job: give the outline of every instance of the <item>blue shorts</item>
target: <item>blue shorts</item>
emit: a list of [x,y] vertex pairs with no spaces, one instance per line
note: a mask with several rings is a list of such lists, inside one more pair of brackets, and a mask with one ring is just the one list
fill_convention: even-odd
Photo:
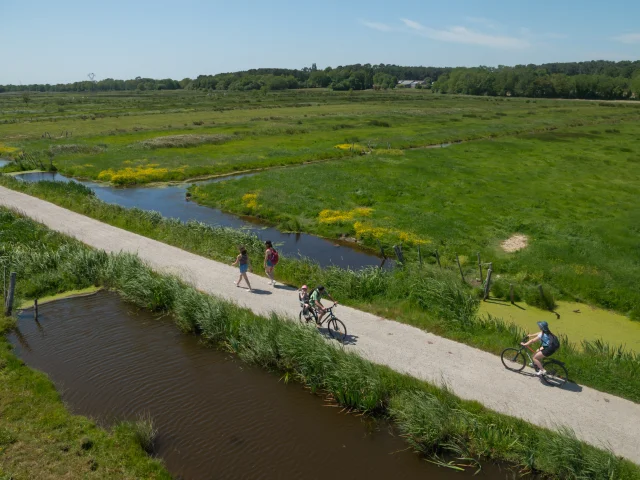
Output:
[[240,271],[240,273],[246,273],[248,270],[248,264],[241,264],[239,265]]
[[268,261],[267,259],[266,266],[267,264],[267,268],[273,267],[274,266],[269,259]]

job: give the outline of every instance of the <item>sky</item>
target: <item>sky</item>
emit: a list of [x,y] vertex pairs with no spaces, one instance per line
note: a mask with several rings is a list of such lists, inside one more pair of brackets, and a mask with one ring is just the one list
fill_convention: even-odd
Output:
[[539,0],[535,2],[492,0],[407,0],[398,2],[375,0],[272,1],[136,0],[81,1],[65,0],[0,0],[0,84],[63,83],[86,80],[89,73],[95,73],[95,79],[148,77],[175,79],[262,67],[301,68],[315,63],[320,68],[358,63],[436,66],[488,66],[595,60],[640,60],[640,1],[619,4],[588,0]]

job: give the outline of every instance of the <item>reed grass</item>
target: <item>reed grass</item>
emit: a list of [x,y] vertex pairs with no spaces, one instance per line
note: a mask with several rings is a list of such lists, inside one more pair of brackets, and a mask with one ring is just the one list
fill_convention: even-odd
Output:
[[[16,222],[21,230],[27,227],[34,233],[19,250],[12,246],[13,265],[19,266],[19,292],[23,287],[27,271],[37,280],[46,272],[63,276],[65,270],[78,271],[77,263],[92,265],[86,271],[95,276],[87,280],[118,290],[126,299],[146,308],[172,314],[178,326],[184,331],[199,335],[206,343],[233,352],[245,361],[279,372],[308,386],[311,390],[327,396],[348,409],[388,417],[397,424],[415,450],[439,462],[442,455],[457,456],[475,467],[483,460],[506,461],[524,471],[540,472],[552,478],[640,479],[640,467],[606,452],[579,442],[570,431],[550,431],[486,409],[477,403],[459,399],[445,388],[440,388],[374,364],[325,341],[314,328],[273,315],[269,318],[260,317],[232,303],[197,291],[175,278],[155,273],[135,256],[130,254],[108,255],[90,249],[56,234],[50,234],[43,227],[21,219],[15,214],[0,210],[0,223],[11,232]],[[45,256],[42,249],[51,249],[53,244],[61,254]],[[498,330],[507,328],[497,320],[484,320]],[[620,358],[614,351],[607,351],[607,357]],[[507,333],[514,335],[518,332],[510,328]],[[60,244],[68,244],[69,248],[60,248]]]

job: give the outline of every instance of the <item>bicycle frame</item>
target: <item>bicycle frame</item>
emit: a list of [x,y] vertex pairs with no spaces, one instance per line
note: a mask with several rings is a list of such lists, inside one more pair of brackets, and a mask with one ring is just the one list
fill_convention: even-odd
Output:
[[[322,325],[329,320],[333,318],[336,318],[333,312],[333,308],[335,308],[335,304],[331,307],[325,308],[325,314],[323,320],[318,325]],[[318,318],[318,314],[317,310],[315,306],[309,305],[308,310],[314,317],[317,323]],[[300,301],[300,306],[304,311],[305,304]]]

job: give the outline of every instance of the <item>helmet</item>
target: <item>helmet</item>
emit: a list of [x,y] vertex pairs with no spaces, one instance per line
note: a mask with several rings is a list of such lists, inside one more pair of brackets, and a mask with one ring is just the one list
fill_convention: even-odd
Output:
[[548,322],[544,321],[541,321],[537,322],[538,327],[543,331],[549,331],[549,327]]
[[304,290],[308,289],[307,285],[304,285],[300,288],[303,290]]
[[317,290],[321,291],[325,290],[325,287],[323,285],[319,285],[317,288]]

